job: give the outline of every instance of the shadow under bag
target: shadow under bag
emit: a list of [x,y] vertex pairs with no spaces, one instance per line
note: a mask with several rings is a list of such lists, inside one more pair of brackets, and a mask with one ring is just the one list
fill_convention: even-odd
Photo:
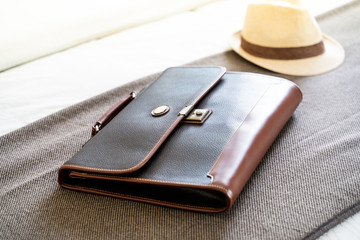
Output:
[[206,212],[220,212],[229,208],[233,203],[268,149],[282,128],[295,110],[302,98],[301,92],[295,84],[287,80],[254,73],[228,72],[222,67],[179,67],[166,69],[158,79],[135,98],[133,92],[126,96],[103,116],[93,127],[93,136],[74,157],[61,166],[58,179],[61,186],[69,189],[150,203],[177,208]]

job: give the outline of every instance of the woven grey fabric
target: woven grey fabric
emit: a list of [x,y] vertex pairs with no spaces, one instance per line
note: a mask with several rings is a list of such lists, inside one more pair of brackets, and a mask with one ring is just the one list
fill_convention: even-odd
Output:
[[[360,69],[356,66],[360,65],[360,15],[360,0],[347,6],[320,17],[319,21],[323,31],[337,39],[346,49],[346,59],[344,64],[336,70],[319,76],[309,77],[286,77],[299,85],[304,93],[303,101],[269,150],[257,169],[231,209],[221,214],[206,214],[179,210],[119,199],[76,192],[60,188],[57,183],[57,172],[59,167],[80,149],[82,145],[90,136],[90,128],[100,115],[122,96],[133,90],[140,90],[157,77],[151,76],[111,91],[59,112],[0,138],[0,239],[267,239],[288,239],[315,238],[350,215],[360,210]],[[285,77],[259,68],[230,51],[195,62],[190,65],[223,65],[229,70],[255,72]]]

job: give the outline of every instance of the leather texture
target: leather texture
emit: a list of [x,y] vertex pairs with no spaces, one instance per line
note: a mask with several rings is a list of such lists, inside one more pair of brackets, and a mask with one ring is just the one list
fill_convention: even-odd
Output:
[[[81,165],[88,168],[100,169],[107,169],[109,173],[127,173],[135,171],[147,162],[151,157],[180,122],[184,116],[177,115],[185,106],[197,103],[208,91],[211,88],[216,84],[226,71],[223,67],[194,68],[190,67],[188,68],[169,68],[145,91],[144,91],[124,109],[97,135],[83,147],[83,154],[79,154],[72,158],[68,164]],[[160,117],[153,117],[151,114],[152,110],[161,105],[170,105],[170,111],[166,114]]]
[[135,92],[131,92],[126,96],[124,97],[111,108],[104,114],[100,117],[98,121],[93,125],[91,135],[92,137],[96,135],[95,134],[104,127],[105,127],[107,123],[111,121],[124,107],[126,107],[129,102],[135,98]]
[[[131,102],[102,130],[93,138],[71,159],[59,169],[59,184],[69,189],[117,197],[184,209],[208,212],[219,212],[225,210],[231,206],[265,153],[301,101],[301,92],[296,85],[284,79],[249,73],[228,72],[223,76],[224,68],[213,67],[185,68],[169,68],[136,99]],[[184,116],[177,116],[178,112],[189,103],[200,109],[211,109],[212,113],[202,125],[181,122]],[[150,113],[153,108],[162,104],[170,105],[170,111],[161,117],[153,117]],[[153,154],[146,161],[142,161],[149,153]],[[163,135],[168,136],[161,141]]]

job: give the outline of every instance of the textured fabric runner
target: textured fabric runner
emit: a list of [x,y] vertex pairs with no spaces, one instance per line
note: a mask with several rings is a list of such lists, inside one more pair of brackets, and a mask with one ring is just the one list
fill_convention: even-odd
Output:
[[288,78],[300,86],[304,95],[303,101],[267,153],[231,209],[221,214],[206,214],[179,210],[142,203],[76,192],[60,188],[57,183],[57,172],[60,166],[79,150],[84,143],[89,139],[91,127],[98,117],[121,97],[133,90],[139,90],[154,80],[157,76],[151,76],[121,87],[59,112],[0,138],[0,239],[184,239],[298,239],[305,238],[314,239],[349,216],[360,210],[360,67],[360,41],[358,37],[360,33],[360,2],[356,1],[349,5],[322,16],[318,20],[323,31],[336,39],[344,46],[346,53],[345,63],[339,68],[323,75],[311,77],[286,77],[258,68],[230,51],[198,61],[189,65],[223,65],[229,70],[255,72]]

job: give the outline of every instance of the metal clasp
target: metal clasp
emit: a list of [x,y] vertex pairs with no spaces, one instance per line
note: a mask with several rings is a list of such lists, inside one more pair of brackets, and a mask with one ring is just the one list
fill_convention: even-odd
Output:
[[183,121],[185,123],[201,124],[205,122],[212,112],[212,110],[210,109],[196,109],[192,111]]
[[97,134],[99,132],[101,128],[101,124],[100,123],[96,123],[95,127],[94,125],[95,131]]
[[178,116],[182,115],[186,116],[185,117],[189,115],[189,114],[192,110],[194,107],[194,105],[189,105],[185,107],[178,113]]

